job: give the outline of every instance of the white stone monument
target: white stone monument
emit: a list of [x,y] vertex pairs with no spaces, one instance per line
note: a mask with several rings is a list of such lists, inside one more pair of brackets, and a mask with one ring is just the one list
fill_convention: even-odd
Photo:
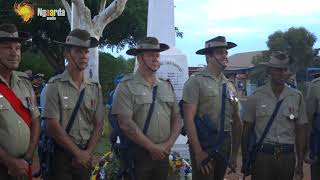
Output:
[[165,79],[169,78],[174,87],[177,98],[177,100],[181,100],[182,96],[183,85],[188,78],[188,68],[187,59],[185,55],[181,51],[175,47],[176,43],[175,40],[176,36],[175,32],[174,11],[174,4],[173,0],[149,0],[148,5],[148,17],[147,32],[147,36],[152,36],[158,38],[160,42],[170,45],[170,49],[161,53],[160,57],[161,59],[161,64],[160,68],[157,73],[159,77],[165,78]]
[[[158,38],[160,42],[170,45],[170,49],[161,53],[160,56],[160,62],[161,64],[160,68],[157,72],[158,76],[166,79],[170,79],[175,91],[178,101],[180,101],[182,97],[182,93],[184,84],[188,77],[188,67],[186,55],[181,52],[180,50],[175,47],[175,37],[176,39],[174,16],[174,0],[149,0],[148,5],[148,17],[147,32],[147,36],[152,36]],[[178,151],[183,157],[188,158],[189,154],[186,143],[188,138],[180,135],[173,149]]]

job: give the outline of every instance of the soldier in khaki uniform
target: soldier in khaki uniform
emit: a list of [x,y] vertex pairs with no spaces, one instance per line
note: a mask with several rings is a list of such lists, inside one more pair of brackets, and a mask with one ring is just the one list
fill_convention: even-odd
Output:
[[[68,180],[89,180],[91,172],[93,151],[100,138],[103,127],[103,108],[101,87],[99,83],[91,81],[84,77],[84,71],[87,66],[89,58],[89,52],[88,48],[97,47],[98,41],[94,38],[90,37],[90,34],[86,30],[75,29],[69,33],[64,44],[65,48],[64,55],[68,62],[67,68],[64,73],[58,75],[50,79],[47,86],[44,103],[44,107],[42,117],[46,118],[46,125],[49,135],[52,136],[58,145],[56,149],[55,154],[50,171],[52,172],[49,179],[55,180],[59,179]],[[80,93],[85,88],[83,99],[69,134],[67,134],[65,130]]]
[[[247,152],[246,145],[249,140],[249,132],[253,127],[257,137],[256,143],[260,140],[261,136],[275,109],[276,105],[279,101],[283,100],[271,126],[263,141],[262,145],[257,152],[256,159],[253,165],[252,180],[292,180],[294,176],[298,179],[302,179],[303,175],[302,168],[304,155],[305,139],[305,125],[307,122],[304,99],[300,91],[290,88],[285,84],[286,80],[289,63],[289,57],[284,53],[278,52],[271,55],[270,61],[264,64],[270,77],[270,82],[256,90],[253,95],[249,96],[247,102],[243,118],[244,122],[242,142],[242,151]],[[295,156],[297,156],[297,164],[296,160]]]
[[[12,24],[1,24],[0,29],[0,86],[5,87],[12,92],[14,95],[6,96],[7,93],[1,88],[0,93],[0,179],[12,180],[25,179],[30,175],[29,165],[31,166],[34,151],[38,141],[39,135],[39,116],[40,114],[37,106],[34,92],[28,76],[25,73],[14,71],[18,68],[21,58],[20,50],[21,44],[19,43],[28,39],[27,33],[18,32],[16,26]],[[27,112],[27,118],[17,111],[16,106],[18,106]],[[13,96],[15,96],[18,101],[17,103],[12,100]],[[28,118],[31,121],[27,121]]]
[[[308,118],[310,126],[313,128],[319,129],[320,128],[315,126],[319,125],[320,115],[320,78],[317,78],[312,81],[308,91],[307,98],[306,97],[307,113]],[[320,179],[320,159],[319,161],[320,154],[315,154],[315,156],[317,156],[316,162],[312,162],[315,163],[311,165],[311,178],[312,180],[316,180]],[[314,142],[314,145],[318,144],[319,142]],[[317,123],[315,121],[316,119]],[[317,140],[320,141],[320,139]],[[310,153],[306,154],[309,155],[309,154]]]
[[[235,170],[237,153],[240,145],[241,129],[240,113],[239,110],[240,105],[238,100],[236,97],[236,91],[233,83],[224,76],[223,71],[228,62],[227,54],[228,54],[227,50],[236,46],[236,44],[231,42],[227,42],[224,36],[219,36],[205,42],[205,48],[197,51],[196,54],[205,55],[208,66],[200,71],[192,75],[184,85],[183,98],[183,102],[184,122],[189,140],[191,158],[192,162],[192,173],[193,179],[197,180],[206,179],[223,180],[228,163],[234,172]],[[203,162],[208,158],[208,150],[203,148],[198,136],[199,131],[204,131],[201,129],[197,129],[194,122],[194,119],[197,114],[200,118],[207,116],[215,128],[213,131],[220,132],[220,117],[224,116],[224,127],[221,126],[222,132],[224,136],[220,149],[221,153],[219,157],[216,157],[207,163],[203,164]],[[223,115],[221,115],[222,98],[223,90],[223,84],[226,84],[225,110]],[[212,143],[215,143],[219,141],[218,136],[212,137]]]
[[[168,175],[168,155],[180,132],[181,124],[181,119],[179,113],[179,109],[173,89],[169,81],[160,79],[155,75],[160,66],[160,56],[159,52],[166,50],[170,47],[165,44],[159,43],[157,39],[153,37],[146,37],[138,43],[137,47],[127,51],[127,54],[137,56],[139,64],[138,70],[133,75],[125,77],[116,89],[114,99],[112,113],[116,115],[121,129],[127,137],[142,148],[137,152],[134,164],[134,173],[135,179],[144,180],[166,180]],[[155,88],[157,88],[155,102],[148,129],[144,135],[143,131],[148,112],[152,102],[153,93]]]

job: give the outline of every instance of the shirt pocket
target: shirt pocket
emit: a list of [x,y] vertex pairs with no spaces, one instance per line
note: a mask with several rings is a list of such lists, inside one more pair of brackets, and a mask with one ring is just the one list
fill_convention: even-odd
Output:
[[212,86],[208,86],[206,87],[201,89],[201,91],[203,94],[203,96],[208,97],[213,97],[211,98],[219,96],[219,92],[217,88],[215,88]]
[[93,91],[90,91],[86,90],[84,97],[84,102],[86,109],[92,111],[96,111],[98,102],[97,96],[94,95]]
[[75,105],[74,104],[72,101],[71,97],[69,96],[62,96],[61,99],[61,103],[62,109],[68,111],[73,109]]
[[299,114],[298,115],[298,111],[299,105],[298,107],[299,102],[293,103],[295,102],[288,102],[286,105],[285,103],[282,109],[282,114],[286,120],[293,121],[297,119]]
[[174,96],[172,94],[168,94],[163,93],[159,94],[159,97],[160,101],[165,102],[163,103],[168,103],[172,105],[174,102]]
[[34,111],[35,107],[36,108],[34,103],[35,99],[34,98],[36,97],[32,96],[26,96],[28,97],[24,97],[22,100],[20,97],[20,100],[25,108],[31,111]]
[[152,102],[152,97],[150,95],[146,94],[135,94],[135,101],[137,105],[151,104]]
[[9,110],[9,105],[7,101],[4,97],[4,96],[0,94],[0,112],[6,111]]
[[258,117],[271,116],[273,110],[270,105],[264,104],[258,104],[256,111],[256,116]]

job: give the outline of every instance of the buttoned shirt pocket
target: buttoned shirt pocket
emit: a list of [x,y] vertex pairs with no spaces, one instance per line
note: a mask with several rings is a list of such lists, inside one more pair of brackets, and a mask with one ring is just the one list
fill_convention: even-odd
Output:
[[29,109],[31,111],[35,110],[33,109],[36,108],[34,102],[34,97],[28,96],[26,98],[25,96],[22,100],[21,98],[20,100],[25,108]]
[[272,114],[273,109],[268,105],[266,104],[258,104],[256,111],[256,116],[259,117],[271,116]]
[[85,101],[85,105],[88,110],[92,111],[96,111],[97,107],[97,100],[94,98],[86,98]]
[[88,87],[87,87],[85,91],[84,100],[85,107],[90,111],[96,111],[98,102],[97,95],[94,90],[96,90]]
[[214,97],[219,96],[219,93],[217,89],[216,89],[212,86],[207,86],[206,88],[202,88],[201,91],[203,94],[203,96],[208,97]]
[[290,121],[294,121],[297,120],[299,113],[298,115],[299,102],[293,102],[293,99],[289,99],[289,101],[283,105],[282,110],[282,114],[285,118],[286,119]]
[[136,104],[141,105],[147,104],[151,104],[152,102],[152,97],[150,95],[144,94],[137,94],[133,97],[135,97],[135,100]]
[[201,102],[199,103],[214,103],[218,101],[219,97],[219,93],[218,89],[213,87],[214,86],[205,86],[207,87],[200,88],[200,100]]
[[0,112],[1,112],[5,111],[9,109],[9,105],[5,98],[0,94]]
[[68,111],[73,109],[74,107],[74,103],[72,101],[71,97],[67,96],[62,96],[61,99],[61,103],[62,109]]
[[173,105],[174,101],[174,96],[170,94],[161,93],[159,96],[159,98],[162,102],[166,103],[171,106]]

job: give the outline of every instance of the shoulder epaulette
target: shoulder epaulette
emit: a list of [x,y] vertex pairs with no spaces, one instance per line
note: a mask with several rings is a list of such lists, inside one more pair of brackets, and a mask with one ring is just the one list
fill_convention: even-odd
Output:
[[121,80],[121,82],[127,81],[133,79],[133,74],[128,74],[124,76]]
[[265,85],[263,85],[259,87],[252,93],[255,94],[264,90],[265,90]]
[[57,79],[58,81],[61,77],[61,74],[57,75],[49,79],[48,83],[52,83],[56,81]]
[[96,85],[100,90],[101,88],[101,86],[99,82],[97,81],[91,80],[87,80],[94,85]]
[[198,76],[203,74],[201,73],[203,72],[199,71],[194,73],[190,76]]
[[289,87],[290,90],[292,90],[292,92],[300,95],[302,94],[300,90],[299,92],[299,90],[295,88],[291,88]]
[[26,73],[18,71],[15,71],[16,75],[21,78],[24,78],[30,81],[31,81],[31,79]]
[[167,80],[162,79],[168,83],[172,90],[174,90],[174,88],[170,80],[171,79],[165,79]]
[[314,78],[311,82],[313,83],[318,82],[320,81],[320,77],[319,77],[315,79]]

